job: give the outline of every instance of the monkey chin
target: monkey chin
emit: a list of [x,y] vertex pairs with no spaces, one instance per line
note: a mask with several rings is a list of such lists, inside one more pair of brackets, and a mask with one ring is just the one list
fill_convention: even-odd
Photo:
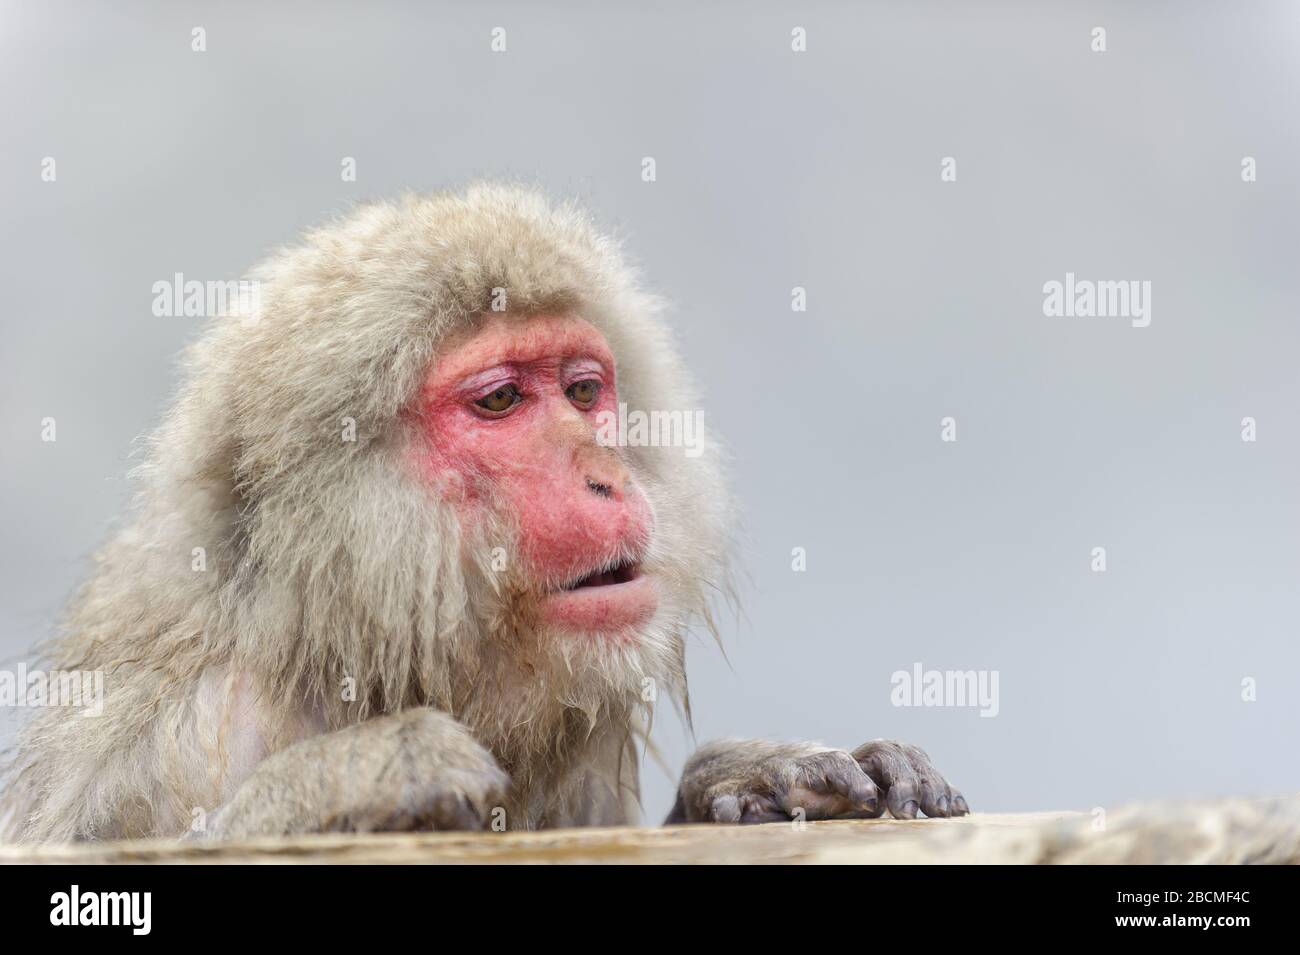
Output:
[[590,575],[561,590],[546,594],[541,600],[540,615],[542,623],[557,630],[590,633],[624,634],[633,632],[648,622],[658,607],[658,594],[654,581],[636,565],[627,565],[611,571]]

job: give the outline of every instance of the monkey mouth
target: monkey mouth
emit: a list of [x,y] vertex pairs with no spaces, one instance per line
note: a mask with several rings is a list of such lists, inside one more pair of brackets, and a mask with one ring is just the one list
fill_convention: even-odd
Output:
[[604,587],[632,582],[640,576],[640,564],[635,561],[620,561],[613,566],[592,572],[562,587],[561,591],[572,591],[585,588]]
[[544,597],[542,603],[543,621],[561,631],[592,634],[631,635],[649,620],[658,605],[658,591],[652,576],[643,572],[637,560],[622,560],[592,571]]

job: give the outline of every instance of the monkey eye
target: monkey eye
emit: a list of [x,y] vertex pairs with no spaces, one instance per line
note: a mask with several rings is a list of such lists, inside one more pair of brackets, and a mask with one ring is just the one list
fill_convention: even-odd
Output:
[[508,384],[500,387],[474,402],[474,404],[492,413],[500,414],[508,410],[520,401],[522,397],[514,384]]
[[592,379],[586,379],[574,383],[566,389],[565,394],[574,402],[583,407],[590,407],[598,397],[601,385],[599,381]]

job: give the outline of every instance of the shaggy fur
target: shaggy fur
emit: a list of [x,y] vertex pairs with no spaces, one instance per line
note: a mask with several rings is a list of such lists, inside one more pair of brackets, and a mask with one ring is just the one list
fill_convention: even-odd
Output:
[[[641,681],[651,677],[665,698],[684,695],[683,633],[725,583],[729,508],[716,449],[691,459],[676,449],[626,448],[626,463],[654,510],[656,531],[645,567],[660,579],[661,605],[639,642],[550,638],[513,625],[510,578],[487,570],[492,547],[512,545],[508,514],[469,533],[409,464],[413,442],[422,440],[415,400],[446,335],[488,312],[495,287],[507,290],[509,314],[573,311],[603,331],[618,362],[619,394],[631,409],[697,408],[694,389],[672,344],[657,300],[644,292],[616,246],[571,205],[554,206],[528,188],[483,184],[465,191],[369,204],[312,232],[256,269],[261,301],[255,319],[217,318],[187,354],[182,391],[148,445],[132,517],[102,551],[49,657],[50,667],[106,671],[105,714],[89,719],[67,709],[45,709],[23,731],[9,773],[3,808],[9,838],[52,840],[180,835],[195,808],[213,809],[230,797],[232,775],[303,736],[417,706],[434,706],[464,723],[510,775],[509,817],[516,826],[578,821],[594,790],[604,794],[606,821],[629,817],[636,794],[634,735],[646,716]],[[226,730],[239,713],[254,714],[263,731],[255,747],[229,742]],[[190,569],[196,547],[206,549],[206,572]],[[347,417],[355,421],[355,442],[341,439]],[[345,680],[355,681],[356,701],[342,699]]]

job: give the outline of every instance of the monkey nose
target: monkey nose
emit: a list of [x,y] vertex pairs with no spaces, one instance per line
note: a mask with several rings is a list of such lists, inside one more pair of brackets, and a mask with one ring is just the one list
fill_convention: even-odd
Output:
[[627,478],[626,472],[617,466],[588,471],[584,478],[586,488],[596,496],[622,502]]
[[624,498],[625,488],[629,478],[625,465],[611,449],[592,445],[579,448],[575,456],[575,463],[583,477],[586,489],[597,496],[621,502]]
[[612,489],[609,484],[600,482],[592,479],[591,477],[587,477],[585,481],[587,488],[596,495],[602,497],[612,497]]
[[597,496],[619,502],[624,500],[624,477],[598,476],[586,476],[585,481],[587,489]]

